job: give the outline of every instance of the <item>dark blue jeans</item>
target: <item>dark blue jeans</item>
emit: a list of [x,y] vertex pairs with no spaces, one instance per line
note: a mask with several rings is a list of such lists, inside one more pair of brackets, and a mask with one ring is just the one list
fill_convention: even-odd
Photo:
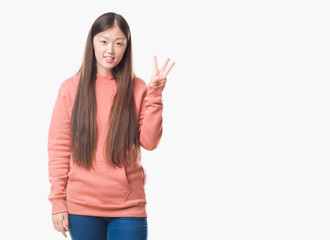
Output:
[[148,228],[147,222],[147,218],[135,217],[108,217],[86,216],[82,215],[68,214],[69,218],[69,232],[72,240],[134,240],[147,240]]

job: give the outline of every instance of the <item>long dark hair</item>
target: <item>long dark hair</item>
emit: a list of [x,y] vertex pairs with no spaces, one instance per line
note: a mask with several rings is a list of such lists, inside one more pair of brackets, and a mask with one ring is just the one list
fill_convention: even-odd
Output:
[[103,153],[110,165],[119,167],[126,166],[131,166],[136,163],[140,155],[139,128],[133,92],[133,79],[132,44],[131,35],[129,26],[125,19],[119,14],[112,12],[108,12],[98,17],[93,24],[88,34],[83,61],[78,73],[80,72],[80,78],[76,96],[72,112],[71,125],[71,143],[73,160],[79,165],[83,166],[87,169],[93,168],[93,162],[95,158],[97,139],[96,100],[95,92],[96,68],[96,60],[93,49],[93,39],[95,35],[112,27],[117,25],[125,35],[127,39],[127,45],[122,59],[118,65],[111,70],[117,84],[117,90],[110,113],[108,120],[108,130],[106,140],[104,144],[105,151]]

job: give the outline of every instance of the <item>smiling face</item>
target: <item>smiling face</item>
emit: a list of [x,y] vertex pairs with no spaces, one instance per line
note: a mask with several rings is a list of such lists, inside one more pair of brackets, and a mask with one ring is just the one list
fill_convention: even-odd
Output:
[[112,69],[119,64],[124,54],[127,44],[127,40],[124,34],[118,26],[114,25],[114,26],[106,30],[95,35],[93,39],[94,52],[97,63],[97,73],[105,76],[110,73],[112,73]]

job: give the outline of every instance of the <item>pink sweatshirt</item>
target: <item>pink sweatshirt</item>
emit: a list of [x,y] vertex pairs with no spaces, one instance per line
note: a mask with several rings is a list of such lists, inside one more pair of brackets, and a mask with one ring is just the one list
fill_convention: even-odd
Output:
[[[104,76],[97,74],[95,86],[97,109],[98,143],[97,141],[95,171],[86,169],[73,163],[71,156],[70,127],[71,114],[79,81],[79,75],[63,81],[59,89],[57,97],[52,114],[48,137],[48,156],[49,180],[51,184],[51,190],[48,198],[52,205],[52,214],[63,212],[81,215],[112,217],[147,217],[145,206],[146,200],[144,187],[145,183],[145,173],[141,164],[136,167],[118,168],[111,167],[106,163],[102,153],[106,135],[107,121],[116,91],[116,82],[112,74]],[[165,86],[147,86],[143,80],[134,75],[134,94],[137,112],[139,119],[140,141],[142,147],[148,150],[156,149],[162,134],[162,113],[163,109],[162,98],[162,92]]]

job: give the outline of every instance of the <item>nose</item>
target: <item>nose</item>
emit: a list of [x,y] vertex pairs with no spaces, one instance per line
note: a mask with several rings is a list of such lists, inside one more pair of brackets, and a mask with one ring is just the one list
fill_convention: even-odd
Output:
[[114,44],[108,44],[106,50],[108,53],[113,53],[113,48],[114,50],[113,45]]

